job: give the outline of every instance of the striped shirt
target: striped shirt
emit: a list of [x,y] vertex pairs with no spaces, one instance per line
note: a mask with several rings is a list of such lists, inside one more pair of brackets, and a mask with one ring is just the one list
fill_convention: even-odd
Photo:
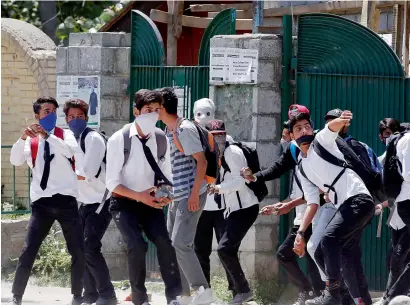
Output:
[[[195,125],[191,122],[184,120],[177,132],[179,140],[185,153],[180,152],[174,143],[173,134],[171,133],[166,133],[170,143],[170,149],[172,170],[174,187],[174,200],[177,201],[188,198],[192,187],[194,183],[196,174],[196,164],[195,159],[191,156],[194,154],[203,151],[198,132]],[[199,194],[203,194],[206,190],[205,179],[202,187]]]

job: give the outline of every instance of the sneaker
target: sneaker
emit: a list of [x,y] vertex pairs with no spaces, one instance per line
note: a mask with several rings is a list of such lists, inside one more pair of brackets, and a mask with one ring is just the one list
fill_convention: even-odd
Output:
[[341,301],[340,297],[335,297],[326,289],[324,292],[323,296],[322,296],[320,305],[340,305],[341,303]]
[[22,299],[21,297],[13,296],[11,300],[7,303],[10,305],[21,305],[22,303]]
[[253,298],[253,294],[250,290],[250,292],[244,293],[240,293],[236,294],[234,298],[233,298],[231,303],[229,304],[236,305],[240,305],[245,302],[251,301]]
[[321,295],[319,295],[312,299],[308,299],[305,301],[305,305],[320,305],[322,303],[322,299],[324,296],[324,290],[323,292],[322,290]]
[[202,285],[195,293],[190,304],[191,305],[207,305],[211,303],[216,301],[216,299],[212,291],[212,289],[208,288],[205,289]]
[[82,305],[84,301],[84,298],[81,296],[74,296],[70,303],[68,304],[71,305]]
[[189,305],[192,301],[193,298],[190,296],[179,296],[176,301],[181,305]]
[[83,300],[81,305],[90,305],[94,304],[97,300],[98,298],[83,297]]
[[302,291],[304,292],[299,292],[298,297],[294,304],[292,305],[305,305],[306,300],[314,298],[313,297],[313,292],[311,291]]
[[117,303],[118,302],[116,297],[108,298],[109,299],[99,297],[95,303],[95,305],[116,305]]
[[169,304],[168,302],[168,305],[182,305],[177,299],[176,300],[172,300]]

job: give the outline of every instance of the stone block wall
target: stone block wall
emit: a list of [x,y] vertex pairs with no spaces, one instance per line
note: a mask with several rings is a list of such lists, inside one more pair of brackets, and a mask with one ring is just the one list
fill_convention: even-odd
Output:
[[129,98],[127,91],[129,85],[130,63],[130,34],[120,33],[71,33],[69,39],[69,47],[57,47],[57,66],[56,71],[57,75],[99,75],[101,88],[100,97],[100,103],[101,129],[110,135],[119,129],[125,124],[129,122]]
[[[282,41],[280,37],[274,35],[258,34],[254,35],[247,34],[243,35],[217,36],[211,39],[211,47],[226,48],[259,49],[259,55],[257,85],[210,83],[210,97],[215,103],[217,109],[216,114],[217,118],[224,120],[229,134],[237,141],[243,141],[257,149],[262,169],[266,168],[278,158],[279,144],[281,133],[281,94],[280,87],[282,67]],[[278,266],[274,255],[278,239],[279,218],[274,216],[269,217],[260,216],[248,233],[242,243],[240,250],[240,258],[248,277],[259,279],[276,277]],[[267,183],[269,191],[268,197],[261,203],[260,207],[278,201],[280,196],[279,181],[272,181]],[[217,256],[213,255],[213,266],[220,266]],[[219,273],[221,268],[214,268],[214,272]],[[213,249],[216,250],[216,242]]]

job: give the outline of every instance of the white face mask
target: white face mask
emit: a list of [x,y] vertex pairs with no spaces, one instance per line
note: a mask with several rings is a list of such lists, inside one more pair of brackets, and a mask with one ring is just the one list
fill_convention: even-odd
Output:
[[280,141],[280,143],[282,147],[283,151],[285,151],[288,146],[289,146],[291,142],[289,142],[285,140],[282,138]]
[[158,113],[154,112],[150,113],[141,114],[135,118],[135,122],[140,128],[144,136],[146,136],[153,133],[155,129],[157,121],[158,121]]
[[385,138],[386,147],[388,144],[389,144],[392,139],[394,135],[392,133],[389,137]]

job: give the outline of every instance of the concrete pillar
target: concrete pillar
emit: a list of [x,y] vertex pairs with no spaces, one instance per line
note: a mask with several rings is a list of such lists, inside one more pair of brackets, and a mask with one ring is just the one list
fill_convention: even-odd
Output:
[[[210,82],[210,98],[214,100],[217,109],[216,117],[225,121],[228,132],[236,141],[243,141],[257,148],[262,168],[266,168],[278,158],[279,144],[281,136],[281,93],[280,86],[282,70],[282,39],[275,35],[261,34],[247,35],[216,36],[211,39],[211,47],[226,48],[259,49],[259,56],[257,85],[248,84],[230,85]],[[270,217],[260,216],[243,241],[240,251],[240,257],[246,273],[248,277],[258,279],[271,279],[277,277],[278,267],[274,254],[278,240],[279,219],[275,216]],[[280,195],[279,181],[275,180],[267,183],[269,191],[268,197],[261,203],[260,207],[278,201]]]
[[130,34],[122,33],[71,33],[69,39],[69,47],[57,47],[57,56],[56,71],[57,75],[99,75],[100,79],[101,93],[100,97],[101,109],[101,130],[103,130],[109,135],[121,128],[123,125],[129,122],[129,97],[127,93],[129,83],[130,67]]

